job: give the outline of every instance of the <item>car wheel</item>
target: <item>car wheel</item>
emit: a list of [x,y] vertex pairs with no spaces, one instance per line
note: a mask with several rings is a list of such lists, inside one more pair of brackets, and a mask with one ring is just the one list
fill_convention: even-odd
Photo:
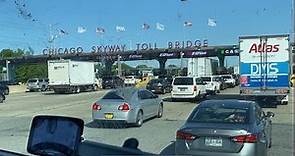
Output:
[[268,147],[269,148],[273,147],[272,146],[272,139],[270,137],[270,141]]
[[9,94],[9,89],[6,88],[4,91],[4,94],[7,95]]
[[217,91],[217,88],[215,86],[214,89],[213,95],[216,95]]
[[41,91],[46,91],[46,87],[44,85],[41,87]]
[[93,91],[97,91],[98,90],[98,86],[96,85],[93,86]]
[[137,115],[135,126],[137,127],[141,127],[143,123],[143,112],[140,110]]
[[81,89],[80,91],[80,87],[77,87],[76,89],[76,93],[80,93]]
[[0,103],[3,103],[5,98],[4,95],[0,95]]
[[160,104],[158,112],[157,117],[160,118],[163,116],[163,104]]

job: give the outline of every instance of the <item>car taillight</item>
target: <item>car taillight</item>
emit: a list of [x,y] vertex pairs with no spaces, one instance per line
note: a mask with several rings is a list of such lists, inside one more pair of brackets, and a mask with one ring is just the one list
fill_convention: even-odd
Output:
[[130,108],[128,104],[129,103],[124,103],[118,107],[118,110],[123,111],[125,112],[130,110]]
[[253,143],[257,142],[257,135],[253,134],[248,134],[250,135],[242,135],[233,137],[231,140],[238,143]]
[[176,135],[176,139],[188,140],[189,141],[195,140],[197,137],[191,134],[179,131],[177,131]]
[[99,104],[95,103],[92,105],[92,110],[101,110],[101,106]]
[[197,86],[194,86],[193,90],[194,88],[194,91],[197,91]]

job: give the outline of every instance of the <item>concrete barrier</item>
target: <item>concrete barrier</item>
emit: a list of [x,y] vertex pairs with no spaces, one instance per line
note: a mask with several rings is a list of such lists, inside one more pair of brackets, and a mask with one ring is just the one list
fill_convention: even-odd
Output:
[[26,85],[22,84],[20,85],[12,85],[8,86],[10,91],[10,94],[18,93],[22,93],[26,92]]

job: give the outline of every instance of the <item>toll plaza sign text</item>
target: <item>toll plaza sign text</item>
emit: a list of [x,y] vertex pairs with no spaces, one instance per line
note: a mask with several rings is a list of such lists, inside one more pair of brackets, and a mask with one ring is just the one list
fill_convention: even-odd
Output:
[[[206,39],[202,40],[198,39],[197,40],[191,41],[190,40],[184,41],[171,41],[167,42],[167,49],[177,49],[192,48],[196,48],[207,47],[208,45],[208,40]],[[80,47],[62,48],[64,47],[53,48],[49,48],[43,49],[43,54],[46,55],[69,55],[80,54],[86,52],[83,48],[84,47],[78,46]],[[94,45],[90,47],[90,52],[93,53],[112,53],[123,52],[127,51],[127,47],[126,44],[119,45],[115,44],[113,45]],[[157,43],[148,43],[145,42],[141,43],[137,43],[136,46],[136,51],[154,50],[158,49]],[[167,54],[170,55],[172,54]]]

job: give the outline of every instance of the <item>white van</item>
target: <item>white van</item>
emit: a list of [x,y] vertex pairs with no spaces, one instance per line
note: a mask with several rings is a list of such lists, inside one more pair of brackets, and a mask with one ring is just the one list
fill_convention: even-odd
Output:
[[205,77],[201,77],[203,81],[207,83],[206,86],[206,90],[208,94],[215,94],[220,92],[220,90],[221,82],[217,81],[219,80],[219,76],[203,76]]
[[172,89],[171,96],[172,100],[179,99],[199,99],[205,96],[206,96],[206,83],[204,83],[202,79],[197,77],[175,77],[173,80],[172,85]]

